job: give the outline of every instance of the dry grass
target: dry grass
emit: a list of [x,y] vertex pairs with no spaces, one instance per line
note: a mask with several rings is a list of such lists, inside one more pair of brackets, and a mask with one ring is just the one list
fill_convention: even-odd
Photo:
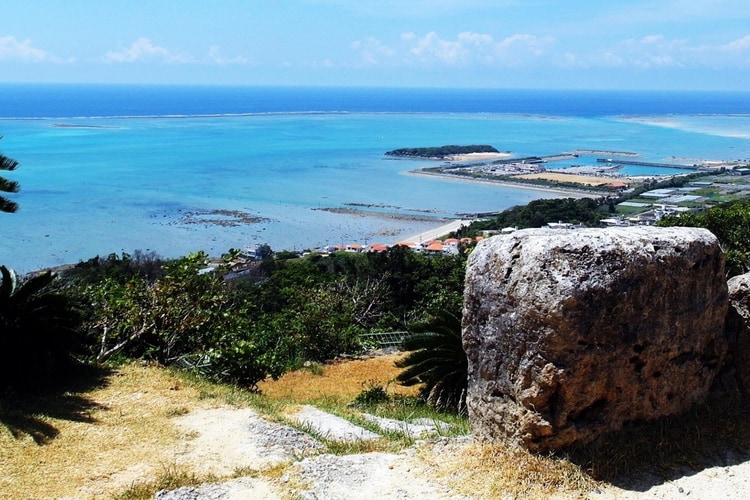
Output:
[[475,442],[467,445],[450,445],[448,450],[441,449],[422,452],[420,456],[438,476],[449,482],[453,490],[468,497],[480,499],[515,498],[577,498],[594,489],[597,483],[577,466],[568,461],[550,456],[537,456],[518,449],[510,449],[506,446],[485,444]]
[[394,356],[357,360],[292,372],[277,380],[262,383],[263,398],[245,392],[193,380],[187,376],[156,367],[136,364],[122,366],[85,387],[62,394],[52,394],[19,401],[0,400],[0,498],[57,498],[65,496],[89,499],[110,498],[128,490],[124,498],[148,496],[148,492],[166,485],[177,486],[210,479],[178,467],[174,457],[182,437],[170,420],[199,408],[215,408],[229,403],[238,406],[253,405],[268,413],[280,412],[288,404],[313,402],[321,400],[345,405],[371,384],[387,385],[391,394],[412,394],[390,383],[395,376]]
[[[263,396],[203,382],[160,368],[135,364],[123,366],[77,390],[19,401],[0,400],[0,498],[150,498],[159,487],[174,487],[213,479],[183,468],[175,454],[185,439],[172,423],[172,418],[200,409],[217,408],[231,404],[237,407],[252,406],[277,418],[296,404],[316,404],[346,415],[346,405],[364,390],[376,386],[386,386],[390,395],[404,394],[404,389],[391,382],[399,370],[393,365],[396,355],[306,368],[262,384]],[[621,485],[620,478],[642,476],[645,471],[676,478],[686,466],[696,471],[722,463],[746,460],[750,444],[750,404],[739,397],[718,397],[684,415],[635,426],[559,456],[539,456],[501,446],[449,440],[419,449],[426,472],[450,483],[453,489],[472,498],[509,498],[582,497],[597,486],[611,482]],[[390,411],[389,406],[403,403],[398,398],[367,411]],[[283,470],[261,472],[264,477],[277,478]],[[334,452],[349,453],[368,451],[356,447]],[[405,411],[411,415],[415,410],[408,406]],[[393,441],[395,447],[409,445]]]
[[614,182],[621,182],[621,179],[613,178],[580,175],[549,172],[542,172],[542,173],[515,175],[514,178],[530,180],[541,180],[555,182],[578,184],[590,186],[599,186],[608,184]]
[[136,365],[120,367],[99,386],[85,392],[43,396],[23,401],[4,401],[0,416],[0,464],[0,488],[3,498],[57,498],[63,496],[83,498],[106,498],[135,482],[166,475],[174,468],[173,454],[180,437],[170,422],[171,418],[198,406],[205,407],[220,402],[202,399],[200,389],[184,382],[166,370]]
[[414,396],[417,392],[417,388],[397,386],[393,381],[400,370],[394,363],[401,355],[396,354],[365,359],[359,359],[322,366],[313,366],[287,373],[277,381],[268,380],[258,384],[260,390],[265,397],[275,400],[314,404],[322,400],[337,402],[344,404],[351,402],[361,392],[374,386],[386,387],[389,395]]

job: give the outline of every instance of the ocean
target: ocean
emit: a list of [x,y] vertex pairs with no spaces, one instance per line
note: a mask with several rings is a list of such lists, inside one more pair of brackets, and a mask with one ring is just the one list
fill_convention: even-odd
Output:
[[[621,151],[638,153],[643,161],[689,163],[702,159],[729,160],[750,158],[750,92],[640,92],[423,89],[73,85],[4,85],[0,86],[0,152],[20,162],[19,170],[0,174],[21,183],[21,193],[9,196],[21,206],[16,214],[0,214],[0,263],[24,272],[137,249],[175,257],[203,249],[212,255],[265,242],[275,249],[299,250],[346,243],[392,243],[464,213],[493,212],[553,195],[549,192],[407,175],[409,171],[436,163],[425,160],[400,160],[383,155],[390,149],[458,144],[489,144],[518,156],[551,155],[574,150]],[[685,172],[677,169],[628,166],[622,172],[627,175],[656,175]],[[576,159],[578,163],[595,162],[595,156]]]

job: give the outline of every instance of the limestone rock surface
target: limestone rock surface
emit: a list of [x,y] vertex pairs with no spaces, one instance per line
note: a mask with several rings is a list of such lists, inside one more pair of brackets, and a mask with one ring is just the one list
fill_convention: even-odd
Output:
[[726,333],[729,343],[729,352],[731,359],[731,370],[735,372],[739,388],[745,395],[750,395],[750,273],[732,277],[728,282],[729,306],[726,324]]
[[715,236],[705,229],[636,227],[622,228],[566,230],[529,229],[481,241],[470,257],[467,269],[462,340],[469,359],[468,411],[475,435],[483,439],[499,440],[538,452],[560,449],[577,442],[585,442],[622,427],[626,423],[679,413],[705,397],[723,361],[728,346],[723,330],[728,301],[723,255]]

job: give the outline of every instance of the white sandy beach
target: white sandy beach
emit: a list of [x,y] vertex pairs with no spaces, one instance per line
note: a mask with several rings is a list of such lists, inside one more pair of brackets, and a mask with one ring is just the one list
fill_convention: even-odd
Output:
[[474,220],[470,219],[459,219],[440,226],[406,238],[402,238],[393,243],[404,242],[412,242],[418,244],[422,242],[436,239],[445,236],[461,227],[461,226],[470,224]]

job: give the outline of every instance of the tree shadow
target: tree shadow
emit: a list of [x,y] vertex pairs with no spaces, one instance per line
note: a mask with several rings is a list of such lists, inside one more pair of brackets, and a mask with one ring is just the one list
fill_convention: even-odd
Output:
[[31,437],[38,446],[48,444],[59,435],[59,430],[49,422],[50,419],[65,420],[76,422],[95,423],[95,419],[92,415],[91,411],[106,408],[85,395],[92,390],[107,386],[112,370],[100,367],[86,367],[73,378],[53,388],[32,394],[0,396],[0,425],[4,426],[15,439],[22,439],[26,436]]
[[721,394],[712,396],[705,402],[697,405],[683,415],[666,417],[647,423],[631,424],[621,431],[601,438],[592,443],[574,446],[566,452],[566,458],[588,472],[594,479],[604,481],[627,490],[643,492],[658,484],[696,474],[708,468],[737,465],[750,459],[750,400],[737,394]]

